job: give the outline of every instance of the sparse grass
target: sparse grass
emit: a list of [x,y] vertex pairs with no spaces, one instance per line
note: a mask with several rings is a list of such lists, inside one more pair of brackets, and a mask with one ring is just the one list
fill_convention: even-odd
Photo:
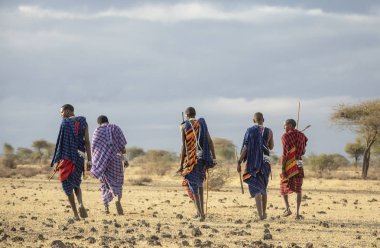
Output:
[[129,181],[131,185],[138,186],[144,186],[148,184],[146,183],[151,183],[152,181],[153,180],[149,177],[140,177],[136,179],[131,179],[127,180]]

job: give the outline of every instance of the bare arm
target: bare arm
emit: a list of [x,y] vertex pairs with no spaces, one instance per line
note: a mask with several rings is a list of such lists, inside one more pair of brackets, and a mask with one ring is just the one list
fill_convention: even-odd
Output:
[[270,147],[267,147],[271,150],[273,150],[274,146],[273,134],[272,130],[269,130],[269,135],[268,146]]
[[88,128],[87,126],[85,129],[85,147],[87,155],[88,164],[87,163],[87,170],[90,170],[91,169],[91,165],[89,165],[90,164],[92,160],[91,151],[91,147],[89,139],[89,135]]
[[122,154],[125,154],[126,152],[126,148],[124,146],[121,150]]
[[185,141],[185,136],[183,124],[180,128],[182,143],[180,157],[180,167],[182,167],[184,162],[186,152]]
[[242,161],[246,158],[247,154],[247,148],[245,145],[242,150],[239,158],[237,162],[237,170],[240,174],[241,170],[241,165]]
[[213,159],[216,159],[215,151],[213,142],[211,138],[209,133],[207,131],[207,137],[210,149]]

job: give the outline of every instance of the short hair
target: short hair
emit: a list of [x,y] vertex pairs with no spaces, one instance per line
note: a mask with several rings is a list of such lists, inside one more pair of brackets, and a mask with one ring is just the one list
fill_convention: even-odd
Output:
[[97,123],[99,124],[108,123],[109,122],[107,116],[103,115],[100,115],[97,119]]
[[256,112],[254,115],[254,119],[262,121],[264,120],[263,114],[260,112]]
[[195,108],[191,107],[188,107],[185,112],[189,117],[195,117],[196,116],[196,112]]
[[65,104],[60,108],[63,108],[61,109],[65,111],[66,110],[71,110],[69,111],[74,112],[74,107],[70,104]]
[[294,129],[296,126],[297,125],[295,120],[293,119],[288,119],[284,122],[287,124],[290,124]]

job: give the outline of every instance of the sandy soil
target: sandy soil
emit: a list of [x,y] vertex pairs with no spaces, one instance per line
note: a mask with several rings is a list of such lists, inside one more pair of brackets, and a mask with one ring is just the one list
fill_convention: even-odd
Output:
[[[293,216],[281,217],[283,203],[278,190],[278,177],[274,176],[269,188],[268,220],[256,222],[254,200],[246,193],[242,196],[237,177],[218,192],[209,192],[208,209],[208,217],[205,222],[199,222],[190,218],[195,214],[195,210],[181,185],[181,179],[176,177],[154,178],[147,186],[132,186],[126,181],[122,203],[124,207],[125,216],[117,216],[114,204],[110,205],[111,214],[107,215],[103,213],[98,182],[92,178],[85,179],[82,184],[85,204],[89,215],[88,219],[70,223],[71,210],[58,180],[47,181],[46,177],[41,176],[28,179],[0,179],[1,194],[0,207],[0,247],[52,247],[53,243],[60,247],[64,243],[70,247],[146,247],[156,245],[164,247],[235,247],[380,247],[380,181],[358,180],[324,180],[305,178],[304,185],[304,195],[301,209],[304,220],[296,221]],[[295,212],[295,194],[289,197]],[[130,177],[127,170],[126,178]]]

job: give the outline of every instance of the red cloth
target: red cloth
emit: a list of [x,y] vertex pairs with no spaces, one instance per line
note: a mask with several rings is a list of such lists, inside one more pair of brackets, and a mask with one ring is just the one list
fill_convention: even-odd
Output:
[[183,179],[182,186],[186,187],[186,190],[188,195],[190,199],[194,201],[194,196],[190,189],[188,185],[188,183],[186,179]]
[[75,168],[75,167],[74,163],[69,160],[61,160],[59,163],[59,178],[61,182],[62,182],[68,179],[69,176],[74,172]]
[[281,195],[286,195],[290,194],[294,192],[297,193],[301,193],[302,191],[303,178],[304,176],[303,168],[298,168],[299,172],[300,173],[293,177],[292,177],[285,181],[280,180],[280,191]]
[[295,129],[293,129],[283,134],[282,139],[282,145],[283,149],[282,158],[283,160],[287,158],[288,154],[293,147],[297,148],[296,149],[295,160],[300,160],[302,155],[305,153],[306,144],[308,140],[306,136],[301,132]]

